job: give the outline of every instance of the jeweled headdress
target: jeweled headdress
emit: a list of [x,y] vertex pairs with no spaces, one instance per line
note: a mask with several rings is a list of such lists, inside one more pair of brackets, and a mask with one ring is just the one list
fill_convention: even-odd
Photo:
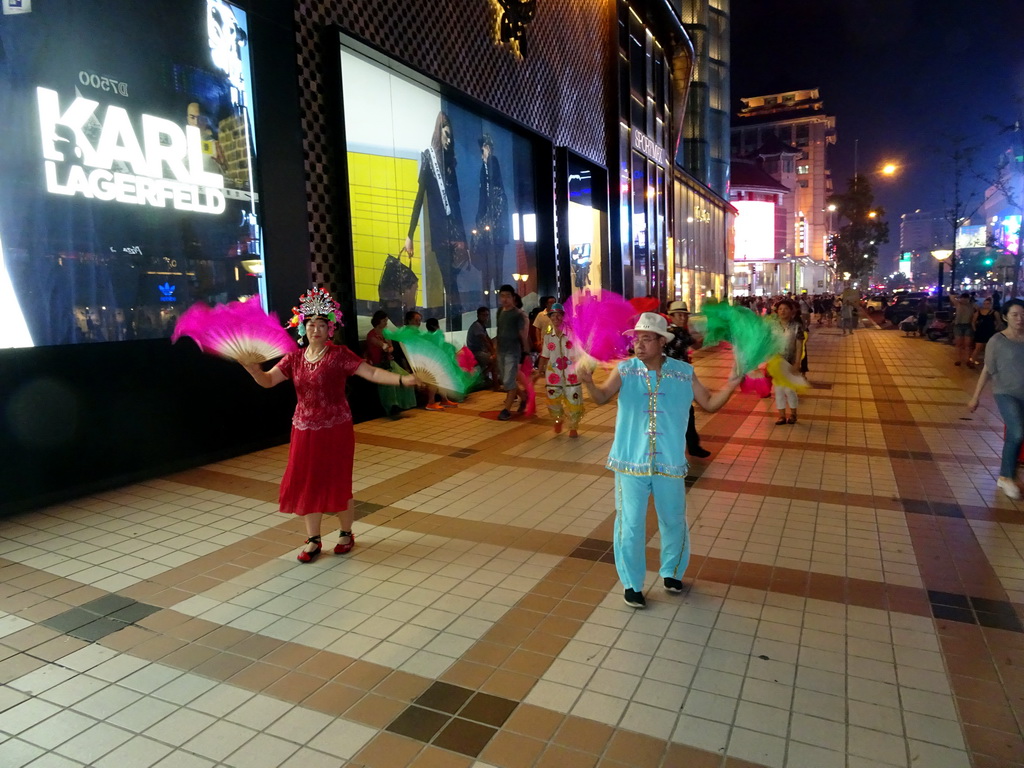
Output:
[[309,292],[299,297],[299,307],[292,307],[293,315],[288,326],[296,328],[299,336],[299,343],[302,344],[305,334],[305,322],[314,317],[324,317],[328,323],[328,334],[333,337],[337,325],[343,325],[341,307],[326,290],[320,287],[312,287]]

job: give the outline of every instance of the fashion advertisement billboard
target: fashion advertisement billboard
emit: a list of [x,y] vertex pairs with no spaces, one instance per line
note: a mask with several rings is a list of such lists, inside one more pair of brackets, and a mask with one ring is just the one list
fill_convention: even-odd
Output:
[[222,302],[261,292],[262,260],[253,168],[255,155],[246,15],[223,0],[47,0],[23,14],[0,16],[0,111],[6,122],[0,156],[0,348],[168,337],[179,312],[198,300]]
[[533,142],[522,134],[481,115],[462,102],[446,96],[438,85],[400,70],[393,62],[342,46],[341,63],[353,252],[353,281],[361,336],[374,312],[383,308],[393,323],[401,326],[405,312],[415,309],[425,318],[436,317],[445,331],[460,333],[475,320],[478,305],[496,307],[496,293],[501,284],[514,284],[524,297],[536,292],[536,204]]

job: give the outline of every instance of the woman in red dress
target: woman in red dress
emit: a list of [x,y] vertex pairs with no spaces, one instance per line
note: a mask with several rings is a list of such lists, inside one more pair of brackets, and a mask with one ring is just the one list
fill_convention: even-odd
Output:
[[352,416],[345,394],[348,376],[356,375],[380,385],[415,386],[420,383],[414,375],[402,376],[370,366],[346,347],[329,342],[341,314],[340,307],[323,289],[315,288],[300,298],[298,317],[299,335],[308,339],[308,345],[286,355],[269,371],[264,371],[257,363],[244,366],[260,386],[269,388],[289,379],[293,381],[298,401],[293,418],[288,462],[279,494],[280,512],[302,515],[308,537],[297,559],[304,563],[313,561],[321,550],[321,523],[324,514],[338,514],[341,534],[333,552],[343,555],[353,548],[352,474],[354,454],[354,434]]

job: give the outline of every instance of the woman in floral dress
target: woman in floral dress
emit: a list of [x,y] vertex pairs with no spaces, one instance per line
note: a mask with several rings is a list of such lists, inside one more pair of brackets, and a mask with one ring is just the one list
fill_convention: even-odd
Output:
[[568,424],[570,438],[578,438],[578,427],[584,412],[581,383],[576,368],[578,358],[577,349],[564,327],[564,309],[562,303],[556,303],[550,308],[548,318],[551,324],[542,341],[541,352],[537,367],[537,377],[544,376],[549,411],[554,419],[554,432],[560,434],[564,419]]

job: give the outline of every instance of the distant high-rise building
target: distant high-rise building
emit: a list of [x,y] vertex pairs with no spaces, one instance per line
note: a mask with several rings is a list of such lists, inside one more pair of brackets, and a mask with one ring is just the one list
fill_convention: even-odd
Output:
[[941,213],[929,212],[918,210],[911,213],[903,213],[900,218],[900,249],[902,253],[911,253],[911,266],[913,278],[920,283],[934,280],[935,262],[931,255],[932,250],[943,248],[952,248],[952,230],[950,224]]
[[951,247],[952,231],[950,225],[942,215],[931,212],[923,212],[919,210],[912,213],[903,213],[900,218],[900,247],[903,252],[915,251],[928,252],[934,249]]
[[677,162],[693,176],[702,181],[720,196],[727,198],[730,154],[729,139],[730,122],[729,113],[729,0],[676,0],[679,4],[680,19],[694,46],[693,68],[686,105],[682,137],[678,147]]
[[[739,99],[743,105],[735,117],[731,130],[733,157],[770,159],[770,155],[779,159],[777,172],[773,172],[770,163],[764,168],[785,185],[783,175],[791,162],[795,176],[793,211],[794,251],[784,256],[797,260],[797,288],[813,292],[831,287],[833,280],[827,257],[827,244],[833,223],[825,206],[833,188],[826,147],[836,142],[836,119],[826,113],[818,89],[807,89]],[[791,156],[777,151],[780,143],[794,149],[795,155]]]

